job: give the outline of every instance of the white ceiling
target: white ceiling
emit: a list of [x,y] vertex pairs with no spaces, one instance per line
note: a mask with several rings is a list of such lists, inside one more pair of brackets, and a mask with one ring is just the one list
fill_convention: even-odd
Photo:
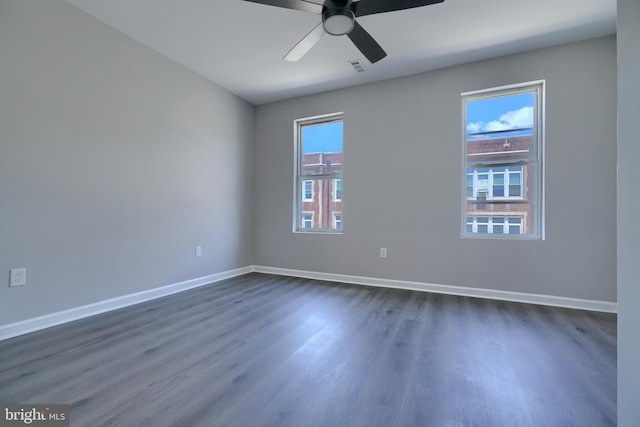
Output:
[[[317,45],[298,62],[287,62],[280,59],[321,20],[319,15],[237,0],[66,0],[72,4],[142,43],[216,83],[255,105],[375,81],[418,73],[448,66],[616,33],[616,0],[448,0],[436,5],[362,17],[357,20],[383,47],[389,56],[374,64],[369,63],[346,36],[324,36]],[[347,61],[361,59],[368,69],[365,73],[357,73]]]

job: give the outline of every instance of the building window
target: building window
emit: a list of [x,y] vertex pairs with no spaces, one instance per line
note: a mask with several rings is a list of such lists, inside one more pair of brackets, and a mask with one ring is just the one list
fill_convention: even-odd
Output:
[[337,230],[341,230],[342,228],[342,214],[340,213],[334,213],[333,216],[334,214],[333,228]]
[[302,182],[302,200],[305,201],[313,201],[313,181],[309,180],[306,180]]
[[462,237],[486,237],[544,239],[543,201],[544,81],[534,82],[464,93],[462,95],[463,129],[463,146]]
[[525,233],[524,225],[525,221],[524,216],[511,217],[497,216],[467,216],[466,223],[466,231],[469,233],[480,234],[503,235],[521,235]]
[[301,232],[325,232],[342,233],[342,227],[343,137],[343,120],[342,113],[295,120],[296,139],[295,144],[295,212],[294,231]]
[[334,182],[334,201],[341,201],[342,199],[342,179],[335,179]]
[[313,213],[303,213],[301,217],[301,227],[307,229],[312,229],[313,227]]
[[487,168],[467,169],[467,179],[466,197],[469,199],[495,199],[522,198],[524,193],[522,176],[523,170],[523,166],[511,166],[509,167],[495,167]]

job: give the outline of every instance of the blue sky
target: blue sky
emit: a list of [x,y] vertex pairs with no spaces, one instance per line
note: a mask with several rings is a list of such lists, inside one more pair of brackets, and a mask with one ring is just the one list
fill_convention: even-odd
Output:
[[326,124],[310,125],[304,126],[302,130],[303,154],[317,152],[342,152],[343,148],[343,124],[341,121]]
[[467,132],[470,133],[533,127],[533,115],[534,93],[525,93],[511,96],[483,99],[466,103],[467,125]]
[[[533,127],[533,113],[534,93],[525,93],[511,96],[483,99],[466,103],[467,125],[467,132],[470,133]],[[303,146],[303,154],[315,152],[343,152],[343,121],[325,123],[304,126],[302,130]]]

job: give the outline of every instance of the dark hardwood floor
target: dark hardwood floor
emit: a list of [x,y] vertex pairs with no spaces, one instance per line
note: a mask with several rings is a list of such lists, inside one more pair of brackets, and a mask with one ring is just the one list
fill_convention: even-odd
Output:
[[71,426],[447,426],[616,426],[616,315],[610,314],[391,289],[359,286],[260,274],[250,274],[183,293],[0,342],[0,403],[71,403]]

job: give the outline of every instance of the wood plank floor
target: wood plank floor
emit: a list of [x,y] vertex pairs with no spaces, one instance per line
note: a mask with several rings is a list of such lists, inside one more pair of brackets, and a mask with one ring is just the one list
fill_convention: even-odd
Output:
[[71,403],[71,426],[448,426],[616,426],[616,315],[435,294],[323,282],[256,273],[0,342],[0,403]]

